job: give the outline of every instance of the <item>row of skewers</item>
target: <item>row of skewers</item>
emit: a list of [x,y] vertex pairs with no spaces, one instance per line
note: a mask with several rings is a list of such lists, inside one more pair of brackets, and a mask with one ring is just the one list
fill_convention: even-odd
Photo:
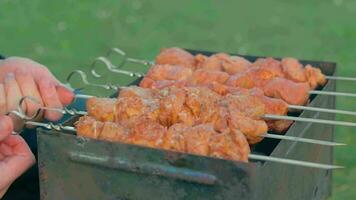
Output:
[[[313,89],[323,86],[326,82],[326,78],[320,70],[309,65],[304,68],[296,59],[287,58],[280,61],[270,58],[260,59],[252,63],[240,57],[236,57],[225,54],[216,54],[209,57],[202,55],[194,56],[179,48],[164,49],[158,56],[155,63],[150,69],[138,87],[120,87],[113,85],[90,84],[86,79],[83,72],[78,71],[86,84],[111,89],[121,89],[117,99],[96,98],[80,94],[76,97],[91,97],[87,102],[87,112],[76,124],[77,134],[91,138],[135,144],[221,158],[245,161],[249,158],[261,158],[256,155],[250,154],[249,144],[257,144],[264,136],[288,140],[288,136],[269,134],[267,130],[277,133],[282,133],[286,131],[292,122],[284,119],[302,119],[300,118],[288,118],[288,109],[309,109],[304,106],[308,100],[308,95],[313,93]],[[116,68],[106,59],[98,58],[104,62],[111,71],[129,75],[140,76],[140,74],[131,72]],[[46,127],[70,130],[76,130],[72,127],[64,127],[51,125]],[[289,138],[289,139],[307,142],[306,138]],[[324,142],[318,144],[332,145],[337,143]],[[318,123],[333,123],[332,121],[322,120]],[[346,122],[340,124],[353,126],[355,124]],[[92,69],[93,75],[100,76]],[[69,109],[61,112],[70,113]],[[281,116],[282,120],[274,120]],[[326,109],[323,111],[334,112]],[[310,140],[309,142],[319,142]]]

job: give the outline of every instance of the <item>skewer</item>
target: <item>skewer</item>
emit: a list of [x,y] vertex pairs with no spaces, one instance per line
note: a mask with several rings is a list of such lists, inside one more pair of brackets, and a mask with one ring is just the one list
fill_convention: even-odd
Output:
[[[356,127],[356,123],[350,122],[331,120],[318,119],[310,118],[296,117],[276,115],[266,114],[261,117],[268,119],[287,120],[306,122],[321,123],[321,124],[338,125]],[[100,87],[109,90],[117,90],[120,88],[128,88],[126,87],[122,87],[116,86],[109,84],[93,84],[88,82],[86,76],[86,75],[83,71],[79,70],[75,70],[68,76],[67,81],[68,85],[72,76],[76,73],[80,75],[81,79],[85,85],[90,86]],[[324,112],[339,113],[343,113],[345,114],[352,111],[343,112],[345,111],[340,110],[336,110],[336,111],[332,109],[320,108],[301,106],[297,106],[293,105],[292,107],[295,108],[314,111]],[[83,96],[78,96],[81,97],[86,98],[90,98],[93,96],[89,96],[85,95]]]
[[[143,73],[133,72],[125,70],[121,70],[117,69],[118,67],[111,63],[107,58],[103,57],[99,57],[95,59],[95,60],[92,64],[91,72],[93,76],[99,78],[103,76],[99,74],[98,74],[96,70],[95,70],[97,61],[100,61],[104,63],[107,69],[111,72],[130,76],[131,77],[137,77],[142,78],[145,74]],[[309,93],[309,95],[315,94],[324,95],[334,96],[349,97],[356,97],[356,94],[352,93],[342,92],[322,91],[318,90],[311,90],[307,93]],[[135,62],[138,63],[146,65],[151,65],[151,61],[145,61],[128,58],[127,57],[127,61]],[[354,79],[356,80],[356,78],[340,77],[336,77],[341,80]]]
[[[291,159],[281,158],[276,157],[259,155],[255,154],[249,154],[249,159],[253,160],[268,161],[273,162],[298,166],[314,168],[327,170],[345,168],[342,166],[325,164],[313,162],[304,161]],[[61,130],[67,131],[76,132],[76,128],[71,126],[63,126],[62,124],[46,123],[30,121],[25,121],[25,125],[30,125],[42,127],[51,130],[63,131]],[[25,116],[21,113],[17,111],[12,111],[11,113],[15,114],[15,115],[24,120],[25,120]],[[13,132],[13,134],[17,135],[18,133]]]
[[291,159],[281,158],[276,157],[259,155],[253,154],[249,154],[249,159],[254,160],[259,160],[275,162],[280,163],[293,165],[306,167],[322,169],[327,170],[335,169],[339,169],[344,168],[343,166],[333,165],[323,164],[311,162],[295,160]]
[[[113,48],[112,48],[108,51],[107,56],[108,57],[113,53],[114,53],[121,56],[123,58],[122,62],[118,65],[118,69],[119,68],[123,67],[126,62],[131,62],[140,64],[150,67],[156,63],[154,61],[144,60],[132,58],[127,56],[125,52],[119,48],[115,47]],[[356,77],[352,77],[336,76],[331,76],[325,75],[325,78],[329,80],[333,80],[348,81],[356,81]],[[115,67],[114,64],[113,67]]]
[[326,79],[330,80],[334,80],[349,81],[356,81],[356,78],[354,77],[349,77],[335,76],[325,76]]
[[333,109],[324,108],[316,107],[312,107],[296,105],[290,105],[289,103],[288,108],[291,109],[303,110],[312,111],[321,112],[330,113],[339,114],[352,115],[356,116],[356,112],[343,110]]
[[[302,110],[313,111],[331,113],[339,114],[352,115],[356,116],[356,112],[341,110],[333,109],[321,108],[304,106],[294,105],[288,105],[288,108]],[[308,93],[311,94],[331,95],[340,96],[356,97],[356,94],[348,93],[335,92],[325,91],[312,90]],[[122,73],[115,70],[110,61],[103,57],[98,57],[97,59],[102,61],[105,65],[108,70],[115,73]],[[95,63],[98,61],[95,61],[92,66],[92,70],[91,71],[92,75],[98,78],[103,77],[95,71]],[[135,75],[135,73],[126,71],[124,74],[126,75],[130,72],[130,76],[134,76],[141,77],[141,74]],[[104,87],[111,87],[109,86],[101,86]]]
[[283,135],[267,133],[261,136],[262,137],[267,138],[278,139],[292,141],[297,142],[301,142],[305,143],[321,145],[328,146],[343,146],[347,145],[344,143],[340,143],[328,141],[320,140],[305,138],[298,137],[292,136]]
[[262,117],[266,119],[285,120],[289,120],[293,121],[317,123],[323,124],[334,125],[348,126],[352,127],[356,127],[356,123],[352,122],[341,121],[331,120],[320,119],[310,118],[297,117],[289,116],[285,116],[269,114],[264,114]]
[[[76,115],[87,115],[88,113],[84,111],[79,111],[75,109],[70,109],[66,108],[62,109],[45,107],[40,107],[35,113],[35,115],[29,116],[26,115],[25,112],[22,107],[22,103],[27,99],[33,101],[31,102],[39,104],[38,100],[34,99],[33,97],[25,96],[20,99],[18,109],[18,114],[16,115],[21,115],[22,118],[28,120],[32,120],[36,118],[40,112],[41,114],[41,110],[53,111],[62,113],[63,114],[68,114],[73,116]],[[259,136],[262,137],[276,139],[286,140],[290,141],[307,143],[328,146],[343,146],[347,144],[341,143],[312,139],[296,137],[292,136],[278,135],[279,134],[266,133],[266,134]]]

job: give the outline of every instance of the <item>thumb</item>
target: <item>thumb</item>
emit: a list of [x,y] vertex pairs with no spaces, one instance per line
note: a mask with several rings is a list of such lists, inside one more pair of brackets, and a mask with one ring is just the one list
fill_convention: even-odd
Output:
[[0,116],[0,142],[4,140],[6,138],[12,133],[13,129],[13,123],[10,117],[8,116],[2,115],[4,116]]
[[61,85],[57,85],[56,88],[59,99],[64,106],[69,104],[72,103],[73,99],[74,99],[74,95],[73,91],[72,91],[69,89]]

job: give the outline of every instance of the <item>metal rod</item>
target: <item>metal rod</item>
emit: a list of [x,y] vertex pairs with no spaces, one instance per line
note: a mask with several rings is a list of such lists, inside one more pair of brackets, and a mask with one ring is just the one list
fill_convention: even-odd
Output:
[[76,93],[75,98],[80,99],[87,99],[92,98],[95,96],[89,95],[81,94],[77,94]]
[[[112,64],[110,60],[108,60],[108,58],[102,56],[98,57],[97,57],[93,62],[91,66],[91,73],[94,77],[99,78],[103,76],[96,71],[97,63],[100,62],[104,63],[105,66],[108,71],[115,73],[126,75],[132,77],[139,77],[139,78],[144,76],[144,74],[125,70],[119,69],[121,67],[118,67]],[[126,61],[125,59],[119,66],[123,65]],[[134,62],[131,60],[127,60],[132,62]],[[134,58],[133,60],[135,60]]]
[[356,127],[356,123],[352,122],[341,121],[329,120],[322,119],[308,118],[299,117],[287,116],[277,115],[269,114],[265,114],[261,117],[268,119],[285,120],[297,121],[304,122],[318,123],[322,124],[335,125],[348,126],[352,127]]
[[334,165],[324,164],[312,162],[296,160],[284,158],[279,158],[270,156],[258,155],[254,154],[250,154],[249,157],[249,159],[256,160],[268,161],[280,163],[293,165],[306,167],[322,169],[329,170],[334,169],[338,169],[345,168],[342,166]]
[[52,111],[59,112],[63,114],[76,115],[86,115],[89,114],[85,111],[79,111],[75,109],[71,109],[65,108],[61,109],[57,108],[41,107],[39,109],[50,111]]
[[[344,168],[343,166],[331,165],[312,162],[303,161],[290,159],[267,156],[253,154],[249,154],[249,159],[255,160],[268,161],[280,163],[285,164],[300,166],[314,168],[330,170],[331,169],[335,169]],[[48,129],[53,129],[58,131],[62,130],[76,132],[76,128],[69,126],[64,126],[60,124],[46,123],[44,123],[29,121],[24,122],[28,125],[30,125],[39,126]]]
[[305,110],[321,112],[332,113],[339,114],[352,115],[356,116],[356,112],[343,110],[331,109],[315,107],[302,106],[298,105],[288,105],[288,108],[291,109]]
[[[78,115],[87,115],[88,113],[84,111],[79,111],[75,109],[71,109],[65,108],[61,109],[57,108],[41,107],[38,109],[37,114],[30,117],[26,116],[26,115],[22,109],[21,105],[24,101],[26,99],[30,100],[36,103],[38,103],[39,102],[35,99],[31,97],[25,96],[20,101],[18,111],[19,109],[19,113],[22,117],[26,117],[27,120],[30,120],[35,119],[40,111],[41,110],[53,111],[63,113],[61,114]],[[344,145],[346,144],[332,142],[328,141],[317,140],[311,139],[294,137],[290,136],[277,135],[268,133],[265,134],[260,136],[263,137],[276,139],[280,139],[294,141],[316,144],[330,146],[339,146]]]
[[37,122],[31,121],[26,121],[25,123],[26,125],[30,125],[37,126],[49,129],[53,129],[59,131],[61,130],[70,131],[76,132],[76,129],[74,127],[68,126],[64,126],[60,124],[46,123]]
[[71,86],[70,82],[74,75],[78,75],[80,78],[83,84],[87,86],[92,86],[102,88],[108,90],[117,90],[126,87],[116,86],[118,85],[106,84],[101,84],[91,83],[88,81],[86,73],[80,70],[74,70],[67,76],[66,81],[66,85],[67,85]]
[[297,137],[293,136],[282,135],[267,133],[263,135],[260,136],[262,137],[276,139],[286,140],[300,142],[314,144],[329,146],[344,146],[347,144],[343,143],[340,143],[328,141],[319,140],[306,138]]
[[309,93],[310,94],[328,95],[333,96],[337,96],[352,97],[356,97],[356,94],[354,93],[339,92],[325,91],[314,90],[310,90]]
[[356,81],[356,77],[348,77],[334,76],[325,76],[326,79],[331,80],[335,80],[350,81]]

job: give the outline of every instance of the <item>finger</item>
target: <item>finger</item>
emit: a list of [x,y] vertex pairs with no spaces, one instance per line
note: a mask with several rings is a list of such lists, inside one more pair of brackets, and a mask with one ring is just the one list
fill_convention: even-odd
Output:
[[[28,70],[21,69],[17,69],[15,73],[16,80],[19,85],[21,91],[23,96],[28,96],[32,97],[38,101],[39,102],[34,102],[28,99],[26,101],[25,99],[26,111],[27,116],[32,116],[39,111],[37,110],[40,109],[43,105],[42,99],[37,87],[37,86],[31,74],[26,71]],[[37,118],[34,120],[40,120],[42,117],[42,111]]]
[[[13,73],[10,73],[5,76],[4,84],[6,96],[7,110],[7,112],[9,112],[17,109],[19,105],[19,102],[22,97],[22,95],[20,89]],[[15,130],[20,130],[22,126],[23,127],[23,120],[17,117],[18,116],[10,115],[13,120],[15,126]],[[22,109],[25,110],[26,110],[26,105],[22,105]]]
[[5,115],[7,112],[6,98],[5,87],[4,89],[4,84],[0,84],[0,115]]
[[3,188],[10,184],[20,176],[31,166],[35,163],[35,158],[30,149],[22,137],[17,135],[16,136],[12,135],[5,140],[6,144],[7,144],[12,147],[13,154],[4,158],[0,166],[0,172],[5,175],[1,177],[1,183],[0,188]]
[[0,142],[4,140],[6,138],[12,133],[13,129],[13,123],[10,117],[6,116],[2,115],[4,116],[0,116]]
[[[47,79],[43,79],[38,81],[38,85],[42,99],[46,107],[63,109],[61,108],[63,108],[62,104],[59,99],[56,89],[55,85],[51,82],[52,81]],[[53,111],[45,111],[45,116],[48,120],[55,121],[59,120],[62,117],[62,113]]]
[[57,93],[62,104],[63,105],[69,105],[74,99],[74,93],[69,89],[61,85],[57,85],[56,87]]

